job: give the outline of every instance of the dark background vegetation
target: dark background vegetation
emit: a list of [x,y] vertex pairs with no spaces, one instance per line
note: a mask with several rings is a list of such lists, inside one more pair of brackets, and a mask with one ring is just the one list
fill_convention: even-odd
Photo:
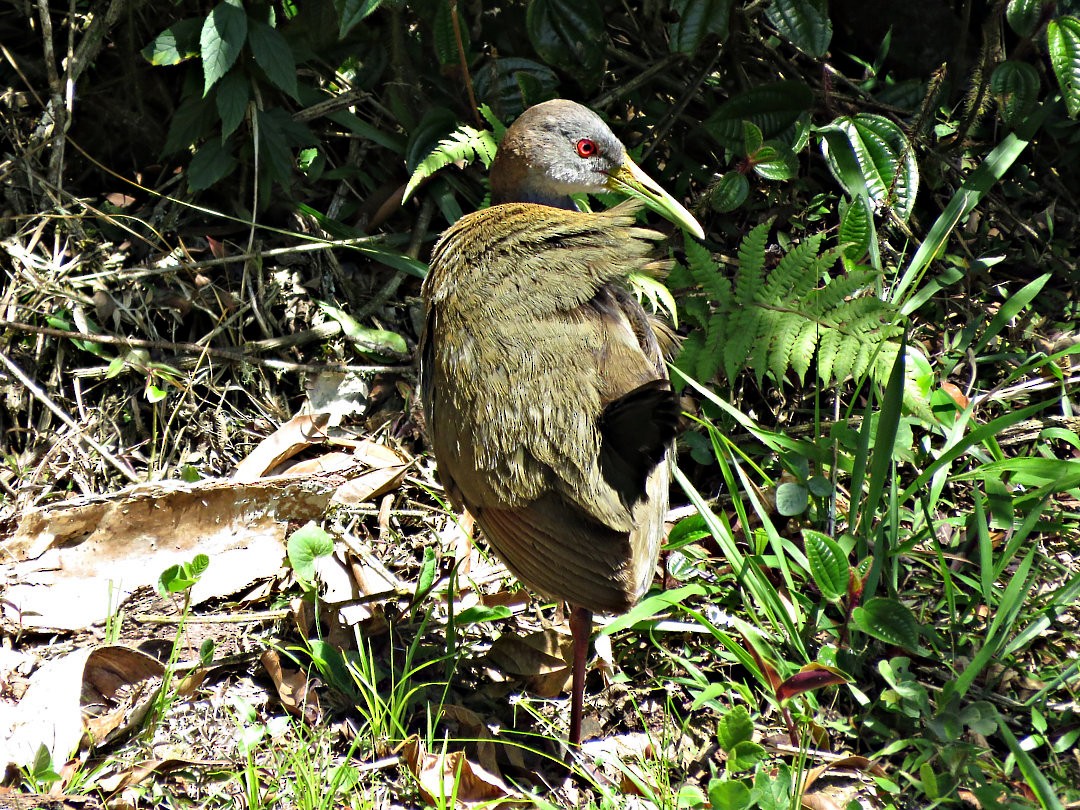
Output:
[[[62,7],[43,0],[0,7],[3,261],[0,517],[9,528],[25,508],[77,493],[109,493],[131,480],[226,475],[257,441],[298,410],[311,367],[378,366],[361,432],[376,432],[422,454],[408,361],[418,335],[417,296],[429,249],[444,226],[485,202],[484,164],[463,124],[482,130],[550,97],[574,98],[599,111],[652,176],[695,212],[706,230],[705,246],[672,242],[679,266],[669,279],[688,344],[678,365],[703,387],[687,389],[688,428],[681,442],[680,466],[712,505],[767,582],[791,570],[803,613],[793,639],[773,638],[774,665],[785,678],[814,659],[842,669],[871,702],[800,703],[793,719],[760,719],[866,755],[888,749],[882,803],[1042,807],[1080,798],[1076,696],[1077,388],[1073,349],[1077,346],[1080,24],[1070,3],[817,0],[739,3],[729,0],[533,0],[526,2],[300,0],[286,3],[78,2]],[[738,615],[754,608],[713,523],[697,518],[677,534],[685,546],[673,580],[708,582],[703,596]],[[688,709],[704,687],[669,662],[657,672],[686,692],[685,720],[712,731],[729,696],[718,692]],[[784,311],[837,338],[794,348],[744,312]],[[451,166],[435,172],[402,204],[411,173],[452,133]],[[755,538],[805,551],[806,529],[824,533],[804,570],[774,558]],[[909,351],[926,363],[922,384],[889,387],[894,357]],[[19,368],[74,418],[70,426],[46,409],[11,368]],[[850,555],[851,575],[823,589],[821,559]],[[733,677],[711,667],[709,649],[680,641],[707,681]],[[87,434],[114,450],[120,465],[104,464],[70,437]],[[751,790],[765,763],[728,775]],[[786,288],[765,290],[776,266],[791,274]],[[317,301],[343,308],[356,322],[336,322]],[[918,675],[879,664],[913,656]],[[764,222],[760,245],[738,252],[745,236]],[[806,244],[808,258],[788,268],[779,259]],[[950,441],[963,449],[956,463],[938,461]],[[968,192],[974,209],[941,219]],[[769,693],[768,665],[758,660],[758,688]],[[768,347],[756,354],[730,322]],[[737,422],[708,392],[753,420]],[[218,351],[212,364],[195,362],[205,347]],[[961,689],[946,686],[977,661]],[[837,299],[812,310],[831,286]]]

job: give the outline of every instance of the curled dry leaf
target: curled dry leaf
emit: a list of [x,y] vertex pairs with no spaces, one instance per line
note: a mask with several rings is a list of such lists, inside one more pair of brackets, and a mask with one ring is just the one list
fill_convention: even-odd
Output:
[[63,763],[72,757],[85,736],[94,747],[109,742],[140,725],[160,685],[163,667],[158,660],[122,645],[80,649],[48,663],[35,673],[26,692],[14,711],[7,734],[0,742],[0,772],[11,766],[24,767],[32,763],[40,746],[46,746],[54,763]]
[[313,445],[327,441],[326,427],[329,421],[329,414],[300,414],[293,417],[260,442],[249,455],[238,464],[232,475],[234,480],[244,483],[252,482],[261,478],[284,461]]
[[442,714],[443,721],[457,725],[456,737],[463,740],[470,740],[468,751],[475,749],[475,758],[485,770],[497,777],[501,777],[492,735],[480,715],[473,711],[457,704],[443,705]]
[[565,691],[571,678],[572,640],[570,636],[553,629],[547,629],[523,636],[505,633],[495,641],[488,653],[488,660],[505,673],[523,678],[529,691],[541,697],[557,697]]
[[305,673],[301,670],[287,669],[282,666],[279,654],[274,649],[263,651],[260,660],[274,684],[278,697],[286,711],[295,716],[300,717],[310,725],[316,724],[321,717],[321,707],[316,693],[310,689],[310,683]]
[[504,783],[502,779],[467,759],[463,752],[427,753],[420,739],[414,735],[405,742],[402,749],[402,756],[417,783],[421,796],[427,803],[448,807],[447,800],[452,798],[454,807],[468,807],[482,803],[484,807],[496,807],[531,806],[519,794]]

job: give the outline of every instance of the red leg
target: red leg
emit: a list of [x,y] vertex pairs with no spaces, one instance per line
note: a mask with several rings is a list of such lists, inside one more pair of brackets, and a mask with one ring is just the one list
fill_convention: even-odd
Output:
[[592,625],[592,612],[582,607],[573,606],[570,619],[570,625],[573,642],[573,654],[571,709],[569,733],[569,744],[574,747],[580,746],[587,658]]

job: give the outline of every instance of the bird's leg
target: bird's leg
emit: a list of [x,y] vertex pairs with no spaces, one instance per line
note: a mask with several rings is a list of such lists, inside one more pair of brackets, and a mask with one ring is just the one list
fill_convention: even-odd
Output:
[[570,625],[573,642],[573,659],[571,708],[569,734],[569,744],[574,747],[580,746],[586,669],[589,642],[591,633],[593,615],[590,610],[577,606],[572,606]]

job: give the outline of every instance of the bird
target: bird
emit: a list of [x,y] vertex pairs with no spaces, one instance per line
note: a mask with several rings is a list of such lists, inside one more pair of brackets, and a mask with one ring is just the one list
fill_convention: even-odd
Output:
[[[669,463],[681,410],[665,365],[678,345],[671,328],[645,310],[627,285],[631,274],[661,274],[671,263],[654,256],[663,234],[635,224],[642,205],[654,210],[700,239],[705,235],[695,217],[635,164],[618,138],[596,113],[575,102],[559,98],[527,108],[507,130],[490,169],[491,207],[464,215],[437,240],[422,289],[424,320],[419,346],[420,397],[439,479],[455,508],[468,510],[495,552],[519,580],[542,595],[569,603],[573,653],[569,743],[580,747],[586,666],[594,613],[624,613],[640,600],[653,580],[668,502]],[[613,191],[631,197],[606,211],[579,212],[570,195]]]

